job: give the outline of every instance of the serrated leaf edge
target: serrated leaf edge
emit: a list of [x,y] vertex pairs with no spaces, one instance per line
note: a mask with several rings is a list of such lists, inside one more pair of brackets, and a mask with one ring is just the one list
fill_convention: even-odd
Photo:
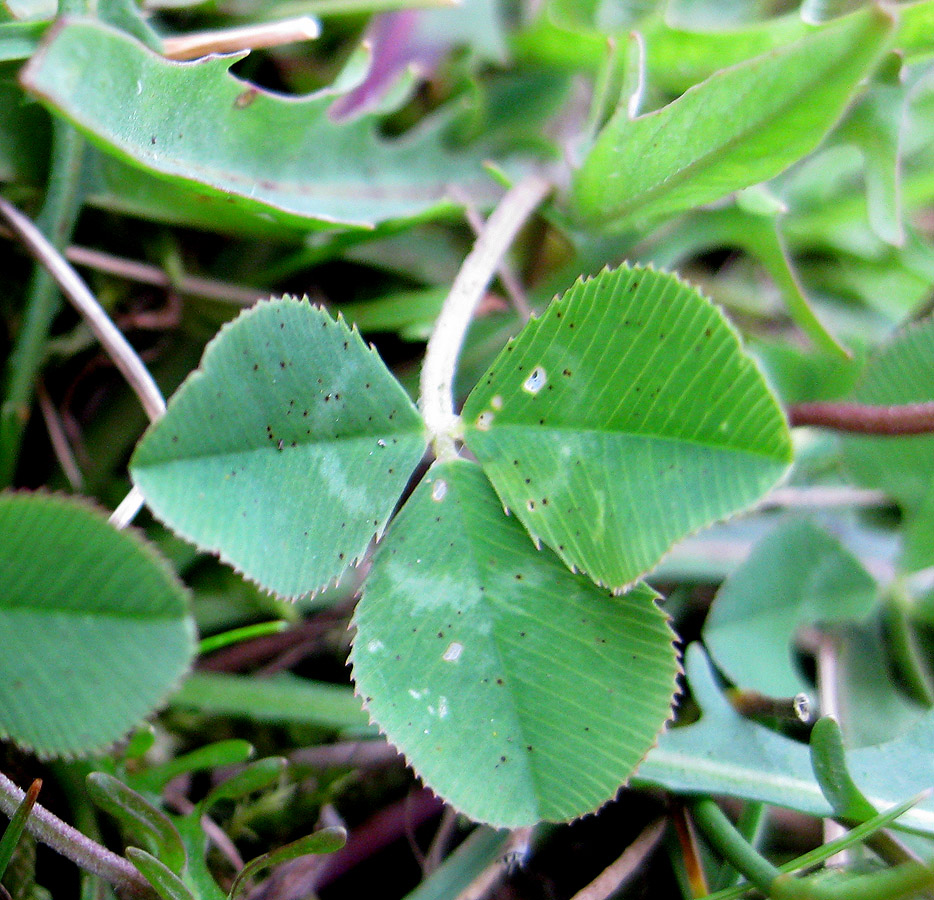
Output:
[[[541,819],[534,822],[508,823],[483,820],[472,820],[496,828],[515,828],[545,823],[556,824],[570,824],[596,815],[608,804],[616,800],[620,792],[629,786],[632,779],[648,756],[656,747],[660,738],[674,722],[680,697],[685,694],[684,681],[683,654],[681,650],[681,640],[671,625],[671,618],[665,613],[665,622],[671,637],[669,644],[675,652],[675,670],[672,677],[673,685],[668,714],[651,743],[624,781],[595,809],[573,817],[558,819]],[[362,709],[366,712],[369,726],[375,726],[377,730],[404,760],[406,766],[434,796],[463,815],[469,815],[453,806],[450,800],[436,790],[422,775],[419,769],[406,752],[391,740],[380,722],[373,716],[365,696],[359,692],[357,684],[351,673],[355,697],[360,698]],[[353,663],[357,634],[355,616],[349,627],[355,632],[351,640],[351,647],[346,665],[353,671]],[[657,598],[651,601],[660,609]]]
[[[684,680],[683,657],[681,650],[681,638],[673,628],[671,618],[664,610],[659,602],[663,597],[657,590],[646,584],[654,595],[649,601],[664,614],[664,624],[670,635],[669,645],[673,651],[675,666],[672,675],[672,691],[670,697],[668,715],[659,728],[652,742],[632,769],[624,782],[594,810],[573,817],[562,819],[544,819],[528,823],[509,823],[486,821],[482,823],[498,828],[503,827],[514,828],[546,822],[558,824],[575,822],[597,813],[606,805],[616,799],[620,791],[627,787],[631,780],[670,724],[674,722],[679,698],[684,692],[683,684]],[[369,725],[376,727],[379,732],[404,760],[406,765],[432,794],[446,804],[453,807],[450,801],[423,778],[418,767],[404,750],[392,741],[380,722],[376,719],[370,709],[367,697],[361,693],[354,677],[354,663],[359,633],[356,608],[347,630],[353,631],[346,665],[350,668],[354,696],[360,699],[362,708],[367,715]],[[561,560],[557,553],[549,547],[549,551]],[[624,591],[614,592],[614,596],[620,596]],[[536,552],[542,552],[541,546],[536,546]],[[504,514],[508,516],[508,512],[504,507]],[[633,587],[642,580],[637,579]],[[576,570],[569,566],[576,575]]]
[[[222,75],[243,86],[243,92],[260,93],[274,100],[298,103],[343,97],[359,85],[354,83],[339,89],[330,84],[307,95],[296,96],[278,93],[239,77],[229,69],[247,54],[243,51],[219,54],[190,60],[173,60],[160,55],[131,35],[97,19],[80,16],[69,16],[53,20],[39,47],[20,72],[17,80],[29,93],[52,106],[76,128],[94,131],[82,118],[62,109],[52,95],[29,83],[34,69],[39,68],[42,55],[60,33],[70,26],[86,24],[127,40],[160,63],[189,68],[212,66],[221,70]],[[372,231],[385,222],[396,221],[418,222],[446,209],[458,208],[462,205],[447,193],[427,202],[424,208],[411,213],[386,219],[356,219],[319,213],[311,215],[255,197],[248,190],[238,191],[176,172],[168,172],[130,153],[124,143],[96,136],[97,142],[128,165],[148,173],[161,180],[179,181],[192,188],[210,191],[212,196],[224,194],[232,195],[268,214],[300,220],[307,227],[309,223]],[[435,112],[401,137],[391,140],[382,138],[374,124],[380,119],[378,114],[367,112],[358,118],[368,120],[368,137],[380,149],[418,145],[419,140],[442,135],[445,126],[453,116]],[[449,151],[446,156],[456,158]]]
[[[207,377],[206,368],[210,365],[209,360],[216,352],[216,344],[226,332],[247,318],[257,314],[266,306],[282,304],[297,304],[319,312],[325,315],[358,341],[360,349],[376,359],[392,376],[373,344],[365,341],[355,323],[348,323],[339,310],[335,319],[323,304],[312,303],[307,295],[299,296],[284,294],[263,299],[243,311],[233,319],[224,323],[205,348],[197,368],[191,371],[167,402],[166,415],[172,410],[181,391]],[[270,588],[243,570],[219,548],[209,547],[167,521],[146,501],[147,507],[156,519],[200,552],[215,557],[246,581],[263,591],[266,596],[293,603],[304,598],[311,598],[337,584],[350,569],[357,567],[367,555],[374,541],[378,543],[384,534],[404,494],[403,490],[387,517],[374,531],[365,548],[357,556],[349,555],[338,572],[320,585],[299,593],[282,593]],[[161,419],[150,424],[137,446],[160,423]],[[422,435],[426,449],[428,445],[427,430],[423,427]],[[133,482],[133,461],[131,456],[129,471]],[[410,404],[421,420],[421,414],[409,398]],[[412,472],[417,469],[417,463]]]
[[[654,266],[651,262],[646,265],[624,261],[614,268],[606,264],[596,275],[580,275],[569,288],[560,294],[555,294],[541,316],[531,316],[519,333],[510,338],[488,368],[497,365],[506,348],[514,344],[530,322],[538,322],[552,306],[566,302],[569,294],[574,290],[585,285],[606,273],[614,273],[624,269],[631,271],[644,271],[671,277],[682,287],[694,292],[714,309],[735,343],[738,350],[759,376],[766,388],[770,405],[785,424],[787,457],[784,461],[785,467],[769,490],[773,490],[787,478],[793,462],[794,449],[790,434],[787,415],[757,358],[745,350],[740,332],[716,302],[676,272]],[[609,585],[595,578],[589,573],[568,562],[561,553],[529,529],[520,516],[516,517],[538,550],[543,542],[547,545],[572,573],[582,572],[599,587],[610,591],[617,596],[627,593],[657,566],[677,543],[701,532],[715,524],[727,522],[743,514],[756,503],[698,526],[669,544],[666,550],[647,568],[640,573],[631,581],[619,586]],[[494,481],[487,476],[502,504],[505,515],[511,515],[510,509]],[[762,454],[754,454],[775,461],[780,461],[773,457]],[[472,389],[465,402],[466,406],[474,389]],[[465,432],[471,427],[464,423]]]
[[[128,535],[151,561],[166,573],[181,591],[186,601],[187,613],[184,619],[191,652],[187,667],[166,688],[162,695],[154,705],[150,715],[165,707],[192,670],[192,664],[197,655],[197,629],[191,613],[191,591],[179,578],[169,562],[145,536],[141,530],[133,526],[118,530]],[[80,750],[46,750],[19,739],[0,726],[0,740],[8,740],[18,747],[34,754],[41,760],[46,761],[55,759],[69,761],[105,754],[125,736]],[[109,513],[90,498],[45,490],[33,491],[19,489],[0,492],[0,499],[11,496],[37,497],[47,500],[62,501],[64,505],[99,515],[106,525]],[[140,723],[133,723],[124,734],[128,734]]]

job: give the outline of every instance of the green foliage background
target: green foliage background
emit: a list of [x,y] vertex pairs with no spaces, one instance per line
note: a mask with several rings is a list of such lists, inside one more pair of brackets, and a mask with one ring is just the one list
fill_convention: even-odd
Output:
[[[82,894],[135,889],[178,900],[214,900],[308,854],[340,852],[344,832],[307,823],[386,805],[399,786],[388,777],[363,801],[364,771],[352,761],[326,768],[310,790],[299,759],[351,741],[372,753],[388,737],[422,781],[468,821],[538,830],[596,812],[626,785],[687,803],[723,867],[706,866],[714,897],[738,896],[740,875],[770,896],[894,896],[934,884],[934,801],[906,802],[931,784],[934,428],[908,435],[844,433],[810,418],[808,403],[831,403],[858,419],[861,408],[934,404],[934,180],[934,3],[549,0],[533,9],[480,0],[447,10],[352,0],[173,2],[7,0],[0,5],[0,189],[84,275],[104,311],[131,339],[167,397],[167,413],[150,425],[83,320],[64,310],[55,282],[3,234],[0,348],[5,358],[0,413],[0,734],[20,751],[58,760],[47,773],[69,797],[62,814],[98,842],[100,813],[119,823],[119,857],[83,874]],[[783,881],[754,845],[755,825],[771,806],[847,821],[882,871]],[[536,178],[550,184],[460,341],[445,336],[445,319],[472,270],[474,231]],[[321,16],[321,38],[177,61],[174,38],[301,16]],[[385,896],[455,897],[503,848],[479,828],[425,880]],[[43,833],[4,779],[0,807],[15,820],[0,848],[0,874],[31,831],[80,863],[83,852]],[[446,385],[416,383],[425,340],[449,354],[457,415],[439,426],[430,399]],[[232,866],[212,854],[200,816],[210,809],[255,858]],[[147,502],[136,532],[120,531],[81,496],[115,509],[132,486]],[[238,766],[230,782],[175,801],[172,778]],[[685,897],[700,893],[685,843],[671,851],[673,881]],[[787,721],[792,695],[840,721],[808,728]],[[738,841],[708,796],[731,796],[746,804]],[[16,876],[18,896],[35,896],[35,872]],[[896,818],[903,847],[879,839]]]

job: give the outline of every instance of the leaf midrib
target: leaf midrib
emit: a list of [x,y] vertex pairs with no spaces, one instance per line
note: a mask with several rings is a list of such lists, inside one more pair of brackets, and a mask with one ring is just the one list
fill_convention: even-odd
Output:
[[682,444],[759,458],[788,465],[791,461],[790,447],[787,457],[780,457],[746,448],[714,443],[705,443],[695,440],[646,432],[632,432],[620,430],[615,431],[590,427],[580,427],[511,423],[498,425],[494,424],[486,432],[471,426],[466,430],[468,435],[492,435],[497,432],[520,431],[530,430],[534,436],[541,436],[546,432],[568,433],[572,435],[598,435],[613,438],[655,440],[664,443]]
[[[131,470],[145,470],[183,462],[193,462],[204,459],[221,459],[258,453],[269,453],[280,455],[300,449],[311,449],[319,447],[329,449],[352,443],[365,442],[375,444],[379,439],[397,437],[416,437],[427,445],[427,436],[422,422],[418,420],[410,430],[384,431],[364,435],[360,434],[326,440],[297,440],[294,447],[285,443],[281,450],[267,439],[262,445],[219,451],[188,452],[145,462],[131,461]],[[391,444],[384,447],[378,447],[379,450],[391,450]],[[140,450],[148,450],[143,443]]]
[[63,616],[96,620],[101,619],[121,621],[158,622],[176,622],[183,624],[185,615],[183,610],[176,614],[167,611],[159,614],[151,613],[145,610],[137,613],[124,613],[117,611],[78,609],[46,605],[40,606],[30,601],[23,603],[6,601],[0,605],[0,628],[6,614],[22,611],[32,612],[39,617],[46,613]]
[[[465,507],[458,497],[458,518],[460,519],[475,584],[483,608],[489,610],[491,602],[486,593],[480,593],[478,586],[484,582],[480,576],[482,572],[487,571],[489,567],[480,563],[479,559],[481,555],[476,548],[475,534],[481,533],[476,529],[466,527]],[[541,807],[541,797],[539,783],[527,752],[523,751],[522,755],[525,770],[532,786],[536,809]],[[522,736],[521,747],[525,747],[527,741],[523,719],[519,711],[514,691],[509,690],[509,707],[518,732]],[[491,629],[490,641],[503,672],[510,671],[504,663],[496,631]],[[461,488],[468,483],[466,479],[459,484]]]

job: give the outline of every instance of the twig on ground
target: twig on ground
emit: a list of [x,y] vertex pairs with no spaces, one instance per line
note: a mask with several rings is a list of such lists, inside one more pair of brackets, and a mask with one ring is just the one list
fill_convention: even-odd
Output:
[[246,307],[269,295],[268,291],[244,287],[240,285],[192,275],[182,275],[176,282],[160,267],[81,246],[73,245],[67,248],[65,255],[69,262],[139,283],[176,290],[180,293],[234,304]]
[[290,763],[321,769],[334,767],[377,768],[404,761],[394,746],[383,740],[365,740],[363,741],[341,742],[318,746],[301,748],[290,753],[288,757]]
[[440,866],[457,824],[457,813],[452,807],[446,807],[443,814],[438,828],[433,838],[428,851],[425,855],[422,867],[423,877],[428,877]]
[[857,488],[846,485],[815,485],[809,486],[777,488],[766,495],[756,508],[798,507],[827,508],[852,506],[874,508],[894,505],[894,500],[882,491]]
[[273,47],[316,39],[321,33],[320,23],[310,15],[295,18],[217,30],[193,33],[164,38],[162,42],[163,55],[176,60],[189,60],[217,53],[226,53]]
[[524,861],[529,851],[534,829],[527,827],[512,830],[501,855],[485,869],[457,896],[456,900],[485,900],[499,885],[513,869],[517,861]]
[[[0,212],[26,247],[56,282],[64,295],[84,318],[106,351],[138,397],[150,420],[159,419],[165,410],[165,400],[146,366],[100,305],[79,275],[33,223],[14,206],[0,197]],[[111,517],[112,524],[119,528],[125,527],[137,514],[143,503],[142,495],[134,487]]]
[[281,865],[272,876],[247,895],[246,900],[303,900],[334,881],[381,850],[403,837],[407,827],[416,827],[440,813],[443,803],[429,790],[422,788],[406,798],[383,809],[351,832],[346,845],[335,854],[325,857],[306,857]]
[[[36,803],[26,823],[26,830],[40,841],[86,870],[101,877],[110,884],[120,893],[128,897],[153,899],[157,896],[148,883],[130,862],[90,839],[76,829],[61,820],[42,806]],[[0,772],[0,811],[9,816],[13,815],[26,793]]]
[[[839,692],[840,676],[839,672],[840,662],[837,641],[833,635],[820,631],[817,636],[816,660],[817,666],[817,683],[821,716],[831,716],[842,724],[840,696]],[[831,818],[824,819],[823,834],[824,843],[829,843],[843,836],[847,829]],[[847,851],[842,851],[826,861],[827,867],[842,866],[850,861],[851,854]]]
[[134,486],[128,493],[114,511],[109,518],[109,522],[118,529],[122,529],[128,526],[135,518],[141,509],[145,502],[144,498],[141,492]]
[[622,886],[638,869],[654,850],[664,833],[666,822],[662,816],[652,822],[642,831],[617,860],[608,867],[593,881],[574,895],[572,900],[604,900],[619,890]]
[[55,456],[72,489],[79,492],[83,486],[83,477],[65,433],[63,423],[50,397],[43,381],[39,379],[36,386],[36,394],[39,406]]
[[85,319],[109,355],[139,398],[150,420],[158,418],[165,411],[165,402],[149,371],[97,301],[78,274],[30,220],[5,199],[0,198],[0,211],[32,255],[40,262],[53,278],[65,296]]

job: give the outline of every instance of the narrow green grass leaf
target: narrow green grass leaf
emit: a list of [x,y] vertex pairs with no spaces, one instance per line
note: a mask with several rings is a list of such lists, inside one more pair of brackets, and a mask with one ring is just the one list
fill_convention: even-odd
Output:
[[131,461],[131,475],[155,514],[181,536],[215,553],[266,589],[290,598],[319,589],[340,575],[362,555],[373,536],[381,533],[426,445],[423,422],[407,395],[356,330],[305,301],[286,298],[259,304],[225,327],[206,349],[201,368],[190,376],[170,401],[166,415],[146,432]]
[[353,622],[357,630],[351,657],[357,689],[371,714],[425,782],[456,808],[477,820],[505,828],[572,819],[597,809],[625,783],[653,743],[669,715],[678,667],[670,628],[650,589],[641,584],[624,597],[612,597],[585,578],[571,574],[550,551],[535,551],[517,520],[504,516],[495,493],[476,464],[459,460],[434,466],[402,510],[378,553]]
[[247,795],[264,789],[278,782],[287,768],[287,760],[283,757],[266,757],[249,764],[240,771],[211,790],[202,802],[202,807],[206,812],[216,803],[226,800],[239,800]]
[[0,734],[45,756],[69,756],[98,750],[119,739],[163,701],[188,667],[194,651],[194,626],[187,614],[187,593],[154,549],[133,533],[116,531],[100,513],[81,502],[48,495],[4,494],[0,496],[0,690]]
[[751,504],[777,481],[791,460],[790,438],[780,409],[751,358],[742,351],[736,332],[712,303],[674,276],[649,269],[623,267],[577,283],[509,343],[468,398],[464,408],[465,438],[504,502],[535,538],[543,540],[567,562],[614,589],[630,584],[654,565],[675,540]]
[[12,858],[26,825],[28,819],[35,804],[42,785],[41,779],[35,779],[11,817],[0,839],[0,879],[2,879]]
[[41,184],[45,175],[43,158],[47,156],[50,139],[50,124],[44,111],[35,104],[24,103],[26,94],[15,84],[0,79],[0,180],[7,182],[22,182],[33,185]]
[[[843,441],[845,463],[856,480],[864,486],[884,490],[898,502],[902,509],[905,546],[901,562],[908,570],[934,565],[934,436],[928,435],[883,437],[848,435]],[[934,319],[929,318],[903,330],[878,350],[870,360],[852,396],[858,402],[875,405],[909,404],[934,401]]]
[[198,645],[198,655],[205,655],[230,645],[268,635],[279,633],[287,629],[290,623],[280,619],[254,624],[233,629],[201,639]]
[[177,756],[166,762],[129,775],[127,779],[129,786],[138,791],[146,791],[159,794],[168,782],[179,775],[228,766],[241,765],[251,759],[255,752],[254,748],[248,741],[237,739],[230,739],[209,744],[190,752]]
[[[896,805],[882,813],[846,832],[839,838],[824,844],[778,867],[782,873],[792,873],[802,870],[813,868],[836,854],[854,847],[879,831],[893,824],[919,801],[917,797]],[[707,900],[736,900],[747,895],[753,886],[747,882],[742,883],[710,894]]]
[[631,120],[623,108],[608,123],[576,175],[571,196],[582,219],[592,224],[607,224],[617,228],[656,221],[718,199],[733,191],[771,178],[814,149],[842,115],[862,79],[872,72],[888,45],[894,26],[892,16],[875,8],[825,25],[791,45],[719,72],[658,111]]
[[309,681],[291,675],[265,679],[221,673],[200,672],[192,674],[172,698],[172,705],[177,708],[194,710],[213,715],[227,715],[264,721],[297,723],[337,729],[351,729],[367,725],[359,701],[348,687]]
[[425,879],[411,892],[403,900],[449,900],[460,896],[482,872],[502,858],[509,837],[508,833],[487,827],[477,827],[452,853],[447,856],[441,866]]
[[266,869],[303,856],[327,854],[335,852],[343,847],[347,838],[346,830],[339,827],[328,827],[320,830],[253,859],[244,866],[231,885],[228,896],[230,900],[234,900],[245,881]]
[[788,520],[777,527],[755,545],[747,558],[721,586],[705,623],[703,635],[706,646],[719,667],[739,688],[755,690],[771,697],[790,697],[802,691],[813,694],[813,689],[794,664],[794,639],[800,628],[821,623],[864,620],[877,604],[876,582],[853,555],[825,530],[806,520]]
[[227,71],[238,57],[230,55],[183,63],[169,61],[122,32],[98,22],[75,20],[54,26],[46,42],[22,72],[21,83],[56,113],[67,118],[95,144],[128,162],[172,181],[182,181],[246,210],[261,211],[275,219],[307,226],[342,224],[370,227],[384,220],[416,216],[447,205],[450,186],[457,183],[470,197],[492,199],[493,184],[483,171],[481,157],[446,152],[439,127],[428,128],[407,139],[388,141],[378,138],[372,115],[337,125],[327,112],[338,95],[330,88],[302,98],[275,96],[233,76]]

